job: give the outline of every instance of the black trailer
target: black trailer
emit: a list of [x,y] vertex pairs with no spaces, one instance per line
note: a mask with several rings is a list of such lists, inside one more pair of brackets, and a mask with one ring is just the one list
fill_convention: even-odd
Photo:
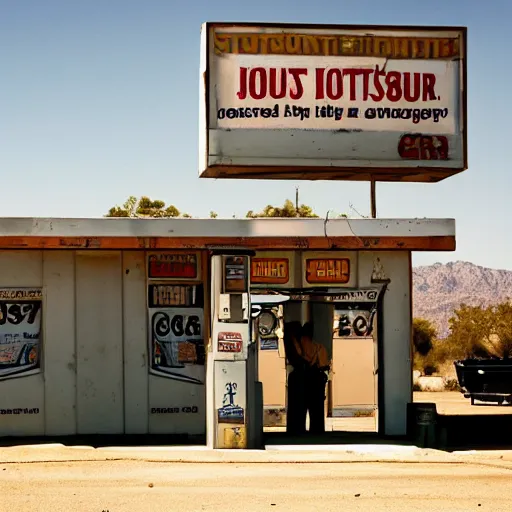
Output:
[[487,402],[492,402],[502,405],[506,402],[508,405],[512,404],[512,359],[467,359],[454,362],[459,383],[465,397],[471,399],[471,404],[474,405],[476,400]]

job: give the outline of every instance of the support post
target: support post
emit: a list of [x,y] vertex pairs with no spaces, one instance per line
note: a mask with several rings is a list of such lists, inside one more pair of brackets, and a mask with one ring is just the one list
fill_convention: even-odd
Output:
[[376,218],[376,181],[373,179],[371,179],[371,218]]

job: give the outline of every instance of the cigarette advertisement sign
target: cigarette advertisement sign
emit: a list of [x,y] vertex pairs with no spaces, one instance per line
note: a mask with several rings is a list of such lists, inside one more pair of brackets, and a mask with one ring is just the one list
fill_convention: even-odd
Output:
[[42,289],[35,289],[21,288],[5,288],[0,290],[0,380],[25,375],[32,375],[41,372],[40,356],[41,352]]
[[201,135],[204,150],[200,171],[202,177],[234,177],[310,179],[378,179],[392,181],[436,181],[467,168],[466,156],[465,29],[447,28],[355,27],[207,24],[203,28],[203,64],[206,80],[202,98],[204,131]]

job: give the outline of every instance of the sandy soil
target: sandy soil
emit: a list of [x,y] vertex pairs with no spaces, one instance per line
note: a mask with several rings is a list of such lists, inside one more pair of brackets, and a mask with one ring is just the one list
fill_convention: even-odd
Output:
[[82,462],[65,462],[0,465],[1,511],[102,512],[216,511],[220,512],[239,511],[243,512],[280,510],[307,511],[371,510],[376,511],[467,511],[471,510],[508,511],[512,497],[512,470],[466,464],[392,464],[386,463],[316,464],[182,464],[138,461]]

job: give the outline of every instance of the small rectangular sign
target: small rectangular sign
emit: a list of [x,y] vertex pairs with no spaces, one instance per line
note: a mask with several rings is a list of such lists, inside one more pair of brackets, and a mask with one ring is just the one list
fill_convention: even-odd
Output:
[[220,332],[218,335],[218,351],[221,352],[234,353],[238,353],[242,352],[242,348],[243,340],[241,333],[235,332]]
[[224,259],[224,288],[225,292],[243,292],[247,291],[247,256],[226,256]]
[[244,412],[243,408],[236,406],[231,407],[224,407],[218,410],[218,422],[223,423],[244,424]]
[[289,280],[289,261],[285,258],[253,258],[251,261],[251,283],[258,284],[286,284]]
[[260,350],[278,350],[278,340],[277,336],[271,336],[273,337],[261,338],[260,339]]
[[159,307],[170,307],[174,306],[185,307],[202,307],[204,302],[203,291],[202,285],[184,285],[162,284],[150,284],[148,287],[148,305],[150,308]]
[[310,284],[324,284],[328,283],[337,284],[345,284],[349,282],[350,278],[350,260],[347,258],[331,258],[327,259],[306,259],[306,281]]
[[151,254],[148,259],[148,277],[160,279],[198,279],[198,257],[197,253],[174,252],[165,252],[167,253]]
[[4,288],[0,290],[0,300],[14,300],[21,301],[42,300],[42,289],[22,288]]

